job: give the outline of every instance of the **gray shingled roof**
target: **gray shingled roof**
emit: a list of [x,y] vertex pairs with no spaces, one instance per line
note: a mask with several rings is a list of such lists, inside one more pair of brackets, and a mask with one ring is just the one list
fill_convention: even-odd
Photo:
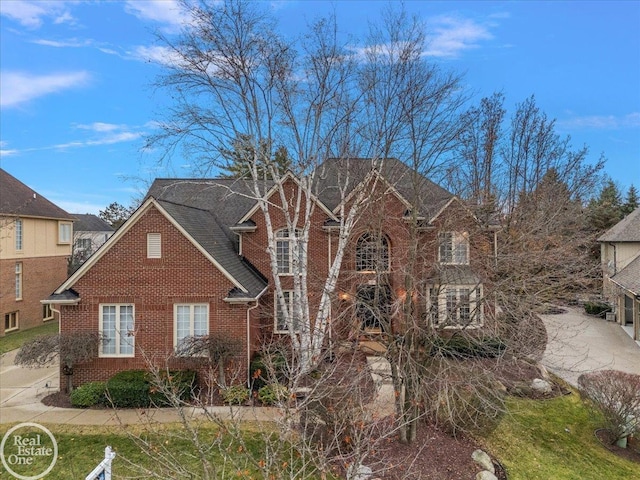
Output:
[[[400,193],[404,199],[418,208],[420,214],[430,219],[437,214],[444,205],[453,197],[451,193],[420,174],[415,174],[414,170],[396,158],[388,158],[383,160],[379,171],[383,178]],[[348,159],[329,159],[320,166],[317,173],[318,198],[332,211],[339,205],[340,195],[337,185],[344,180],[347,170],[350,178],[348,191],[364,180],[374,166],[374,160],[365,158],[352,158]]]
[[113,232],[114,230],[109,224],[99,217],[95,215],[91,214],[72,214],[77,220],[74,224],[74,231],[77,232],[83,231],[92,232]]
[[609,230],[598,239],[599,242],[640,242],[640,207],[637,208]]
[[625,289],[631,292],[635,295],[640,295],[640,255],[611,278],[612,282],[613,281]]
[[247,296],[254,299],[267,287],[267,281],[250,263],[237,254],[229,235],[216,217],[214,213],[206,210],[178,204],[162,200],[157,201],[191,236],[197,242],[235,279],[248,291]]
[[75,220],[75,218],[67,212],[33,190],[2,169],[0,169],[0,214],[15,216],[33,217],[48,218],[62,220]]

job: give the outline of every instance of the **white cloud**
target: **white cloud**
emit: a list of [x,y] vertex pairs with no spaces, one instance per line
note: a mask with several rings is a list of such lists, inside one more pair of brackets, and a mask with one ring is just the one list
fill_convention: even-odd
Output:
[[83,47],[88,47],[93,46],[93,41],[87,39],[83,40],[73,38],[61,41],[42,39],[36,39],[31,42],[40,45],[53,47],[60,48],[70,47],[74,48]]
[[428,48],[424,55],[436,57],[456,57],[465,50],[478,47],[480,42],[484,40],[489,40],[493,38],[487,27],[471,19],[466,19],[449,16],[439,16],[433,18],[427,22],[427,26]]
[[129,52],[129,55],[135,59],[140,61],[156,63],[169,66],[174,66],[180,64],[180,59],[178,55],[167,47],[161,46],[136,46],[133,51]]
[[0,72],[0,106],[5,107],[14,107],[22,104],[39,97],[50,94],[59,92],[67,89],[80,87],[86,85],[90,79],[89,73],[85,71],[77,71],[75,72],[58,73],[43,75],[38,75],[22,72]]
[[629,128],[635,128],[640,127],[640,112],[634,112],[621,116],[607,115],[576,116],[565,120],[557,121],[559,125],[567,129],[606,129]]
[[80,124],[76,125],[76,128],[98,132],[111,132],[120,129],[126,128],[126,125],[120,125],[108,123],[99,122],[95,122],[91,124]]
[[132,141],[141,138],[143,134],[138,132],[131,132],[127,131],[125,132],[110,133],[100,138],[76,141],[54,145],[50,148],[61,150],[72,148],[76,148],[92,146],[110,145],[120,143]]
[[164,24],[170,29],[175,30],[189,21],[188,15],[182,8],[177,0],[127,0],[125,7],[126,12],[133,15],[142,20],[149,20]]
[[0,15],[10,18],[18,22],[23,26],[34,29],[39,28],[43,23],[45,19],[49,18],[55,23],[74,23],[75,19],[68,10],[68,4],[78,2],[68,2],[61,0],[10,0],[10,1],[0,1]]

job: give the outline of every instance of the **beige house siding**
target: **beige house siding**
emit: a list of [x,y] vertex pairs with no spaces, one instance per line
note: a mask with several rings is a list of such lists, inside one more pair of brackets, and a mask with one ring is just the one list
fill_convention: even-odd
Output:
[[[22,330],[43,324],[43,306],[39,301],[51,294],[67,277],[67,262],[72,250],[73,230],[72,221],[29,217],[18,217],[22,222],[22,249],[16,249],[16,217],[2,216],[0,220],[0,336],[4,336],[8,316],[17,319],[17,330]],[[59,243],[59,223],[70,224],[70,241],[66,243]],[[18,263],[21,274],[21,298],[16,298],[16,267]]]
[[[72,222],[65,220],[45,219],[41,218],[19,217],[22,222],[22,250],[16,250],[15,229],[15,217],[5,217],[2,220],[0,231],[0,258],[5,259],[31,258],[57,256],[70,256],[72,251],[73,231]],[[66,243],[59,243],[59,224],[71,224],[70,241]]]

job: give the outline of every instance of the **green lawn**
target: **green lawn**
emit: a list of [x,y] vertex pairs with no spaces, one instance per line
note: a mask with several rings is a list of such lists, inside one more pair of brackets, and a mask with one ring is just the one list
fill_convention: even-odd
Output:
[[[59,448],[58,460],[46,479],[71,479],[84,478],[104,457],[105,446],[109,445],[117,452],[113,465],[113,479],[134,478],[178,478],[193,479],[204,478],[192,444],[185,437],[185,430],[179,425],[164,425],[159,427],[162,431],[150,433],[141,426],[128,427],[125,433],[122,427],[58,425],[44,425],[53,433]],[[216,470],[215,479],[281,478],[280,473],[287,478],[297,477],[303,467],[297,453],[288,444],[271,432],[258,432],[250,425],[244,426],[241,433],[242,441],[235,440],[232,436],[222,433],[219,428],[210,424],[200,425],[198,434],[204,444],[212,447],[207,457]],[[42,472],[51,462],[51,457],[47,457],[46,462],[33,467],[15,467],[14,472],[24,476],[34,476]],[[0,438],[9,429],[11,425],[0,425]],[[4,467],[0,463],[0,479],[6,474]],[[141,440],[148,442],[146,446],[142,446]],[[182,472],[176,468],[180,464]],[[308,467],[307,472],[314,472]]]
[[511,398],[508,402],[509,413],[498,426],[484,441],[489,451],[499,459],[507,469],[510,480],[618,480],[640,479],[640,464],[621,459],[604,448],[595,437],[594,430],[600,427],[598,420],[589,409],[584,406],[577,393],[573,393],[567,396],[545,401],[535,401]]
[[23,343],[39,335],[45,335],[58,333],[59,328],[57,320],[52,320],[40,326],[29,329],[6,334],[5,336],[0,338],[0,355],[12,350],[16,349],[22,346]]

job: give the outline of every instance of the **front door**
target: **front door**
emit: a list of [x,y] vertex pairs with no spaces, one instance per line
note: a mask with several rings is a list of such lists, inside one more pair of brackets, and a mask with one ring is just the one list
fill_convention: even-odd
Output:
[[356,313],[361,323],[363,330],[371,332],[374,331],[381,332],[387,330],[389,326],[391,307],[391,291],[389,285],[362,285],[357,288],[356,307]]

